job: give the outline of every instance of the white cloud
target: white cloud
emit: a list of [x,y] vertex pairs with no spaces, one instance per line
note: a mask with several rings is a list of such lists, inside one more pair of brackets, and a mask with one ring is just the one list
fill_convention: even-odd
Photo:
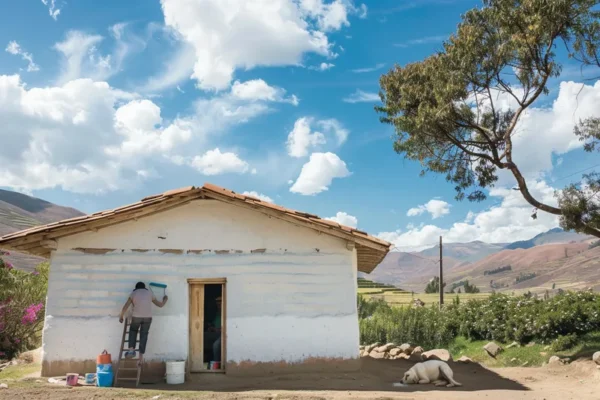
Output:
[[343,101],[349,103],[372,102],[376,102],[380,101],[380,96],[376,93],[372,93],[363,91],[357,89],[354,93],[343,99]]
[[62,54],[63,58],[63,70],[59,80],[59,84],[65,83],[83,77],[88,77],[94,79],[102,80],[110,75],[110,56],[103,56],[99,54],[96,47],[104,38],[99,35],[92,35],[79,31],[68,31],[64,41],[55,44],[54,48]]
[[82,31],[74,30],[68,31],[63,41],[56,43],[53,48],[62,54],[62,71],[57,83],[62,84],[80,78],[89,78],[96,81],[105,80],[122,71],[122,65],[127,56],[134,52],[142,50],[146,45],[146,41],[127,32],[127,24],[119,23],[110,27],[109,32],[115,43],[113,50],[110,54],[101,54],[97,47],[104,41],[104,36],[91,34]]
[[326,153],[315,153],[311,154],[309,161],[305,163],[297,179],[290,189],[291,192],[306,195],[314,195],[327,190],[334,178],[342,178],[347,177],[351,174],[348,170],[344,161],[339,158],[335,153],[328,152]]
[[330,69],[334,67],[335,65],[331,63],[322,62],[321,64],[317,66],[313,66],[309,67],[309,69],[319,71],[325,71]]
[[[317,148],[328,143],[327,138],[333,139],[337,146],[343,144],[349,135],[349,131],[343,127],[341,123],[335,119],[319,120],[315,122],[315,118],[303,117],[296,120],[293,130],[288,134],[287,145],[288,154],[293,157],[298,158],[307,156],[311,149]],[[312,132],[312,126],[316,126],[322,130],[322,132],[316,131]]]
[[213,150],[207,151],[204,155],[195,157],[191,162],[191,166],[195,168],[204,175],[216,175],[230,173],[242,174],[248,172],[249,168],[248,163],[241,159],[240,159],[238,155],[232,152],[228,152],[222,153],[218,147]]
[[[533,209],[523,198],[520,192],[504,188],[495,188],[490,191],[490,197],[501,199],[499,204],[477,213],[469,212],[464,222],[456,222],[449,228],[443,228],[433,225],[413,226],[404,231],[381,232],[378,236],[393,243],[399,249],[405,251],[418,251],[435,245],[439,240],[439,236],[442,235],[445,243],[460,242],[467,242],[478,240],[490,243],[505,243],[528,239],[538,234],[558,226],[558,217],[542,212],[537,212],[537,219],[531,219]],[[528,183],[533,196],[550,205],[557,205],[554,196],[554,189],[542,181],[530,181]]]
[[48,7],[49,15],[56,21],[61,11],[56,5],[56,0],[41,0],[42,3]]
[[180,39],[190,44],[194,49],[195,61],[192,76],[197,82],[198,87],[205,90],[222,90],[227,88],[233,79],[235,71],[240,68],[248,70],[260,66],[277,66],[300,65],[304,54],[313,53],[327,57],[334,57],[326,32],[339,29],[348,24],[347,15],[353,12],[364,14],[364,8],[355,8],[349,0],[338,0],[325,4],[321,1],[273,0],[269,1],[261,0],[161,0],[166,26],[172,29]]
[[0,75],[0,119],[4,126],[0,133],[0,185],[24,191],[57,188],[79,193],[96,193],[117,190],[157,176],[161,163],[192,166],[208,174],[232,172],[255,172],[234,153],[222,152],[217,147],[221,135],[234,125],[247,122],[269,111],[268,102],[260,100],[241,100],[228,93],[197,101],[191,114],[170,120],[162,117],[160,107],[148,99],[110,87],[106,82],[95,82],[89,79],[74,80],[63,85],[40,88],[27,88],[18,75],[6,76]]
[[432,219],[436,219],[450,213],[450,209],[451,205],[443,200],[433,199],[428,202],[408,210],[407,215],[408,217],[417,216],[422,214],[427,211],[432,217]]
[[358,224],[358,219],[354,216],[350,215],[345,212],[337,212],[335,216],[333,217],[326,218],[324,219],[330,220],[349,227],[356,228]]
[[376,66],[360,68],[351,70],[353,73],[367,73],[376,71],[381,69],[385,67],[385,64],[383,63],[379,63],[375,65]]
[[241,194],[248,196],[253,197],[266,202],[273,203],[273,202],[272,198],[261,193],[259,193],[255,191],[245,191]]
[[169,55],[163,65],[162,69],[158,74],[151,77],[140,87],[140,91],[148,92],[161,91],[176,86],[185,80],[190,79],[193,72],[193,67],[196,59],[193,46],[187,43],[179,43],[176,50],[173,55]]
[[434,43],[440,43],[447,39],[448,39],[449,35],[438,35],[434,36],[429,36],[415,39],[406,41],[406,42],[394,44],[394,46],[402,48],[406,48],[411,46],[418,45]]
[[32,72],[39,71],[39,67],[33,60],[33,55],[23,50],[19,44],[15,40],[8,43],[5,51],[13,55],[19,55],[22,59],[28,63],[27,70],[28,72]]
[[323,2],[323,0],[300,0],[300,8],[309,15],[317,20],[319,28],[326,32],[331,31],[339,30],[344,26],[349,26],[348,18],[348,14],[358,14],[360,18],[366,18],[367,12],[367,6],[363,4],[357,8],[351,1],[335,0],[328,4]]
[[234,97],[243,100],[258,100],[276,102],[286,102],[295,105],[300,104],[295,94],[288,98],[285,98],[286,91],[283,89],[270,86],[262,79],[256,79],[241,83],[240,81],[235,81],[231,89],[231,92]]

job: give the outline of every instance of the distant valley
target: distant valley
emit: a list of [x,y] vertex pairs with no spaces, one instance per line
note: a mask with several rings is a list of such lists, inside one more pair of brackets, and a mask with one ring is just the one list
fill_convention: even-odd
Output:
[[[576,289],[592,287],[600,290],[600,247],[590,248],[597,238],[564,231],[558,227],[547,232],[540,234],[529,240],[510,243],[497,243],[493,244],[477,241],[466,243],[449,243],[443,245],[444,280],[448,286],[466,280],[476,284],[481,291],[523,291],[542,292],[548,289]],[[394,285],[408,291],[422,292],[430,279],[439,274],[439,246],[417,252],[391,252],[373,273],[360,275],[374,281]]]
[[[59,206],[43,200],[23,194],[11,191],[0,189],[0,236],[35,226],[83,215],[83,213],[73,208]],[[44,259],[37,257],[11,251],[11,255],[3,258],[14,265],[18,269],[31,270]]]

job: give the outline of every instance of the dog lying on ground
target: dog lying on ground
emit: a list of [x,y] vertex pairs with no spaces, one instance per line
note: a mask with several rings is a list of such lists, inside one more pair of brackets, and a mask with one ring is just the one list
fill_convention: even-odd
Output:
[[454,380],[453,376],[453,372],[446,362],[435,360],[428,360],[430,361],[421,362],[416,364],[407,371],[403,376],[402,383],[407,384],[427,384],[432,383],[438,386],[445,386],[449,387],[462,386],[462,384]]

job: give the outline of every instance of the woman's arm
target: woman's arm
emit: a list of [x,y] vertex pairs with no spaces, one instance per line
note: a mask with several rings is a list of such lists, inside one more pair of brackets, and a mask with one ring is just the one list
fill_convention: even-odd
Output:
[[119,321],[122,323],[124,319],[124,315],[127,311],[127,310],[132,303],[132,299],[130,298],[128,298],[128,299],[124,305],[120,314],[120,316]]
[[152,301],[154,304],[160,308],[161,308],[167,303],[168,297],[169,296],[164,296],[162,302],[157,301],[159,300],[153,299]]

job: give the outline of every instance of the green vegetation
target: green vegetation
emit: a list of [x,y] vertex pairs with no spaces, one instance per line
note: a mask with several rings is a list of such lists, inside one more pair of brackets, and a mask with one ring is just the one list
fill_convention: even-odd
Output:
[[34,373],[39,372],[41,368],[41,364],[17,364],[7,368],[0,372],[0,381],[5,382],[9,380],[17,380],[22,379]]
[[441,310],[436,306],[424,307],[393,307],[383,300],[369,301],[361,298],[359,302],[361,343],[384,342],[412,342],[428,348],[449,346],[456,337],[461,336],[473,341],[486,341],[493,340],[503,344],[515,341],[522,344],[534,341],[540,344],[550,345],[555,342],[556,349],[569,347],[574,344],[574,336],[580,337],[600,330],[600,295],[589,291],[580,292],[563,292],[548,300],[539,299],[530,295],[514,296],[495,294],[484,300],[456,301],[447,305]]
[[[561,56],[565,53],[580,66],[600,67],[600,16],[596,0],[483,0],[483,6],[466,11],[456,30],[438,51],[421,61],[396,66],[380,78],[382,105],[377,107],[382,122],[393,126],[397,134],[393,149],[407,158],[422,163],[422,175],[431,172],[441,174],[456,187],[457,200],[483,201],[486,197],[486,190],[496,185],[501,169],[511,173],[523,198],[535,208],[531,217],[536,219],[538,210],[559,216],[561,228],[600,237],[600,205],[594,197],[600,192],[600,173],[585,174],[582,181],[557,192],[558,207],[535,196],[512,153],[528,143],[513,141],[520,124],[530,108],[539,106],[562,71]],[[593,117],[582,121],[574,132],[586,151],[600,150],[600,118]],[[507,97],[514,101],[514,107],[505,107]],[[541,131],[536,139],[544,142],[546,133]]]
[[507,265],[507,266],[500,267],[490,270],[485,270],[484,272],[484,276],[487,275],[491,275],[501,273],[506,271],[510,271],[512,270],[512,266],[511,265]]
[[[435,293],[439,293],[440,291],[440,278],[436,276],[430,280],[425,289],[425,293],[430,294]],[[445,288],[447,284],[444,281],[443,286]]]
[[[40,341],[40,333],[43,326],[45,304],[48,280],[49,266],[47,262],[41,264],[31,273],[15,269],[10,263],[4,261],[0,258],[0,299],[0,359],[11,359],[20,352],[39,347]],[[0,250],[0,256],[7,254]]]
[[[439,304],[439,294],[437,293],[428,294],[422,293],[415,293],[399,291],[391,291],[372,293],[359,290],[359,294],[368,299],[381,300],[392,306],[407,306],[412,304],[415,299],[418,299],[422,301],[427,305],[435,305]],[[445,302],[450,302],[454,299],[459,298],[461,302],[464,302],[472,300],[482,300],[491,296],[491,293],[482,293],[470,294],[461,293],[457,294],[445,294]]]
[[[455,293],[455,290],[458,289],[458,293],[462,293],[463,290],[465,294],[473,294],[480,293],[480,290],[474,284],[470,284],[468,279],[464,281],[456,282],[451,285],[450,293]],[[462,290],[461,289],[462,286]]]
[[522,273],[517,277],[515,279],[515,283],[517,284],[534,278],[537,276],[536,273]]
[[462,356],[466,356],[476,362],[482,363],[490,367],[512,367],[525,365],[530,367],[539,366],[548,361],[551,356],[556,355],[573,359],[580,357],[589,357],[596,349],[600,348],[600,333],[594,332],[582,336],[577,339],[577,343],[570,348],[565,350],[554,350],[552,345],[549,350],[546,344],[535,344],[528,346],[519,346],[508,348],[508,344],[497,342],[505,349],[495,358],[490,357],[482,348],[489,342],[484,340],[471,341],[464,337],[457,337],[450,343],[448,349],[455,360]]

